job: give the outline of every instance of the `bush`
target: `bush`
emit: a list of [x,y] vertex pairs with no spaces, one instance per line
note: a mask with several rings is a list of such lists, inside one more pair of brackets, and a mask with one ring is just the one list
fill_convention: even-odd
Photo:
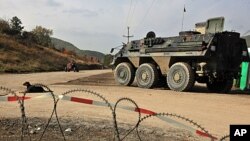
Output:
[[10,26],[8,22],[8,21],[1,19],[0,20],[0,33],[5,33],[6,35],[6,32],[10,30]]
[[14,18],[13,16],[14,20],[12,19],[10,24],[8,21],[1,19],[0,20],[0,33],[1,33],[13,36],[21,33],[21,31],[23,28],[21,25],[21,21],[16,17]]
[[36,43],[40,45],[48,47],[49,46],[52,44],[51,41],[51,40],[50,36],[53,35],[53,31],[49,29],[45,28],[41,26],[36,26],[36,28],[32,30],[33,35],[34,33]]

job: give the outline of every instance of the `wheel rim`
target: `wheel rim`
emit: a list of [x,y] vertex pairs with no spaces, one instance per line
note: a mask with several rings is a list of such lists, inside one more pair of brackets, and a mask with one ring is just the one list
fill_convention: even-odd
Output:
[[172,82],[174,82],[176,86],[177,85],[182,85],[183,82],[184,84],[185,80],[185,74],[183,73],[185,73],[183,69],[175,69],[173,72],[172,78]]
[[117,73],[118,79],[124,82],[128,79],[129,73],[128,75],[129,71],[124,67],[122,67],[118,69]]
[[141,71],[140,75],[140,79],[139,79],[141,83],[147,84],[147,82],[148,84],[150,80],[150,76],[151,76],[149,71],[148,70],[145,70]]
[[118,64],[115,69],[114,74],[115,82],[116,80],[117,84],[128,86],[129,86],[133,83],[135,76],[135,71],[132,65],[128,63],[124,62],[119,64]]
[[179,83],[181,81],[182,77],[180,73],[178,72],[174,72],[173,77],[173,79],[175,83]]
[[145,63],[145,64],[140,65],[136,72],[136,77],[137,85],[142,88],[150,88],[154,87],[157,82],[159,77],[158,78],[157,70],[155,65],[149,63]]
[[195,78],[194,79],[194,74],[190,65],[186,63],[182,62],[178,62],[180,63],[174,63],[176,64],[172,65],[167,75],[167,83],[169,87],[171,90],[180,91],[187,91],[191,89],[194,84]]

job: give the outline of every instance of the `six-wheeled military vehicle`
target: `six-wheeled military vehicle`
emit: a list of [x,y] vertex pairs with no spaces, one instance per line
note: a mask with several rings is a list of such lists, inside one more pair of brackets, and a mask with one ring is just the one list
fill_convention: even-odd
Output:
[[179,91],[188,91],[193,87],[195,82],[202,83],[206,83],[208,90],[219,93],[226,93],[230,91],[232,87],[234,79],[240,77],[240,66],[243,61],[249,61],[249,56],[245,39],[240,38],[240,34],[236,32],[223,31],[224,23],[224,18],[222,17],[209,19],[205,22],[196,24],[196,31],[183,31],[179,33],[179,36],[171,37],[156,37],[155,32],[148,32],[145,38],[139,40],[135,40],[123,45],[123,46],[115,55],[112,63],[114,70],[114,76],[117,83],[128,86],[132,84],[135,78],[138,86],[142,88],[151,88],[165,82],[168,87],[172,90]]

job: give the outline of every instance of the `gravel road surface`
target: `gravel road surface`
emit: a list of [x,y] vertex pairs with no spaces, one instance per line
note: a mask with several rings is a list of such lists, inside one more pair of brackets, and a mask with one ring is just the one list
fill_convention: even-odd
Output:
[[[219,138],[225,135],[229,134],[229,124],[250,124],[250,94],[243,93],[236,91],[230,94],[223,94],[209,93],[204,86],[200,85],[195,86],[192,92],[175,92],[164,88],[146,89],[138,88],[135,83],[131,87],[118,86],[114,81],[111,70],[95,70],[87,71],[73,72],[55,72],[43,73],[21,74],[0,74],[0,86],[8,87],[15,91],[24,91],[25,87],[21,84],[26,81],[33,83],[41,83],[47,85],[58,95],[73,89],[81,89],[90,90],[102,95],[111,103],[115,103],[119,98],[126,97],[133,99],[140,107],[157,112],[172,113],[186,117],[200,124],[213,135]],[[59,101],[57,108],[58,115],[62,122],[62,126],[65,131],[68,128],[73,128],[71,134],[65,133],[68,140],[108,140],[113,139],[112,118],[112,113],[108,108],[65,101]],[[156,118],[152,118],[147,120],[140,125],[141,130],[140,133],[143,140],[203,140],[206,138],[201,138],[187,131],[168,124]],[[2,130],[0,132],[0,140],[8,140],[14,139],[20,136],[19,125],[17,119],[21,117],[19,106],[16,102],[0,102],[0,121]],[[34,126],[38,123],[43,127],[46,122],[40,123],[50,117],[53,109],[53,100],[48,97],[43,99],[34,99],[25,101],[25,108],[27,117]],[[120,130],[126,132],[136,124],[138,117],[138,113],[117,109],[117,120],[120,126]],[[61,136],[57,137],[60,133],[58,129],[54,129],[53,124],[49,128],[49,134],[46,139],[62,140]],[[100,101],[100,99],[86,93],[74,93],[70,95]],[[138,140],[135,131],[125,140]],[[78,134],[79,137],[75,136],[76,132],[85,130],[87,123],[88,125],[86,133],[82,132]],[[134,106],[127,102],[122,102],[121,105]],[[42,94],[28,94],[28,96],[34,97]],[[188,122],[183,123],[194,128]],[[37,139],[40,132],[35,135]],[[58,130],[53,133],[52,130]]]

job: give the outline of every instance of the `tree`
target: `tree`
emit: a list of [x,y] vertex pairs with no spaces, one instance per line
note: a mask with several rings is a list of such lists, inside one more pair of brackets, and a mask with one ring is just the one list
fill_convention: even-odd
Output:
[[33,44],[31,43],[36,43],[36,39],[34,34],[32,32],[24,31],[23,30],[21,38],[18,39],[22,39],[21,42],[27,46],[31,46]]
[[9,22],[3,19],[0,19],[0,33],[7,33],[10,29],[10,27]]
[[39,45],[47,46],[51,45],[51,40],[50,36],[53,35],[53,30],[45,28],[41,26],[36,26],[35,29],[32,30],[32,32],[35,36],[36,43],[41,44]]
[[22,24],[21,20],[17,17],[15,16],[11,19],[10,24],[10,26],[13,34],[20,34],[24,27],[20,25],[22,25]]

